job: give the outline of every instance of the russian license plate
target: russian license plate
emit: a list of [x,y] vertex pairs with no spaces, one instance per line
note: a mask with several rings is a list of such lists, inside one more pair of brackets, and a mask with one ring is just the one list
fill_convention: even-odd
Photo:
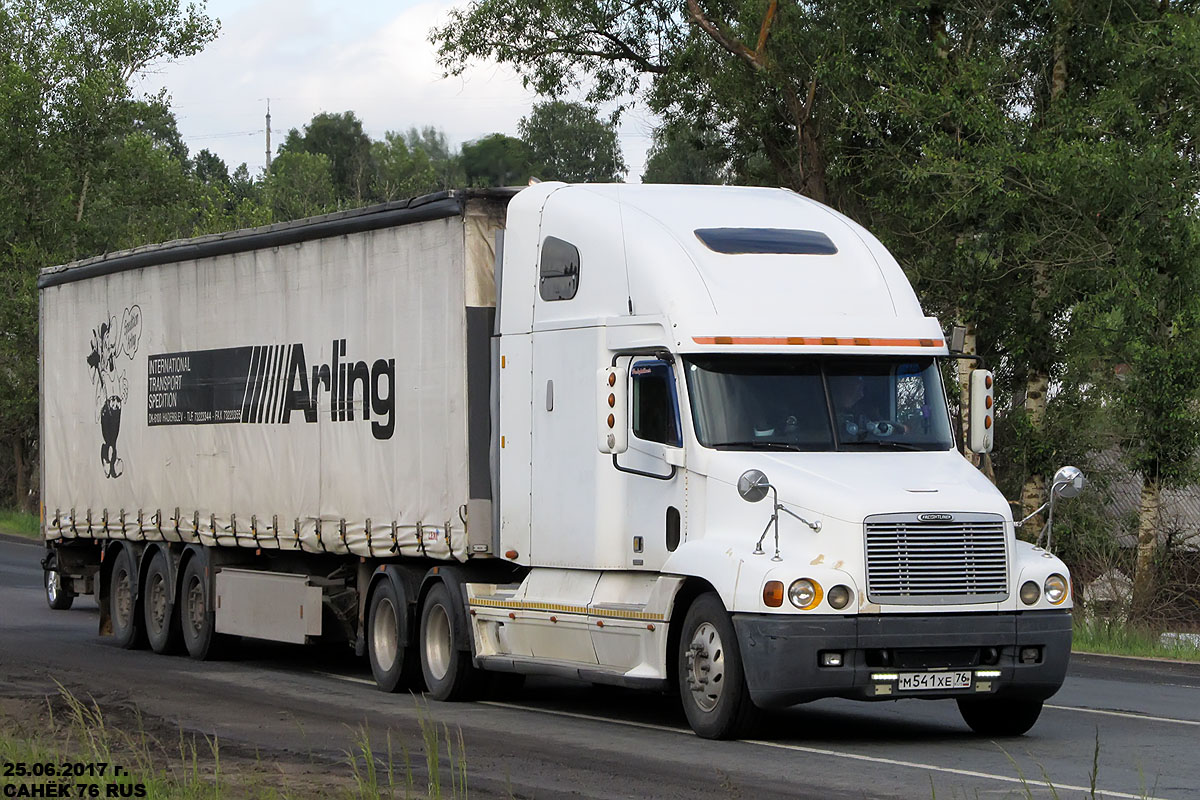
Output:
[[967,671],[952,671],[950,672],[931,672],[900,674],[898,680],[898,691],[947,690],[969,689],[971,685],[971,673]]

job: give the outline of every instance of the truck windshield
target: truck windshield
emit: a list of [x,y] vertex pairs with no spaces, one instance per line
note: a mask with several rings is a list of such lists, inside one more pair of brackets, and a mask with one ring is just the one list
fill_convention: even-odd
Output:
[[948,450],[954,446],[940,372],[933,357],[805,357],[762,355],[700,355],[685,358],[687,382],[696,435],[701,445],[717,449],[825,451],[842,450]]

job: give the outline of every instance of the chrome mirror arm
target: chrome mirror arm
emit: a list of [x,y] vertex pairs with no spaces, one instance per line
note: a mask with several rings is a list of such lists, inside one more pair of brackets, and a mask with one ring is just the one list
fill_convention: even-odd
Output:
[[800,521],[810,528],[813,532],[820,532],[822,525],[821,519],[814,522],[810,522],[781,504],[779,504],[778,509],[783,511]]
[[762,544],[768,532],[774,527],[774,535],[775,551],[772,561],[782,561],[779,548],[779,512],[783,511],[800,521],[815,532],[820,532],[822,525],[821,521],[810,522],[789,509],[779,502],[776,488],[772,485],[766,484],[773,494],[773,512],[757,543],[753,554],[762,555],[766,553],[762,548]]

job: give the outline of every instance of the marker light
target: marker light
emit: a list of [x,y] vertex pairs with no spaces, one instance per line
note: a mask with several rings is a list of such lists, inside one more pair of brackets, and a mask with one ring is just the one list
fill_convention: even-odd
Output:
[[1019,593],[1021,601],[1027,605],[1032,605],[1036,603],[1040,597],[1041,591],[1036,582],[1032,581],[1027,581],[1022,586]]
[[899,680],[899,675],[895,673],[872,673],[870,677],[872,681],[879,682],[887,682]]
[[788,597],[792,604],[801,610],[809,610],[815,607],[820,603],[823,596],[823,590],[817,582],[810,579],[798,579],[789,586]]
[[1068,588],[1066,580],[1062,575],[1056,574],[1052,574],[1046,580],[1044,586],[1044,590],[1046,598],[1049,602],[1055,605],[1061,604],[1065,599],[1068,593]]
[[977,670],[974,675],[978,678],[997,678],[1001,677],[1002,673],[1000,670]]
[[763,594],[763,601],[766,606],[774,608],[778,608],[782,605],[784,588],[782,582],[778,581],[769,581],[764,585]]

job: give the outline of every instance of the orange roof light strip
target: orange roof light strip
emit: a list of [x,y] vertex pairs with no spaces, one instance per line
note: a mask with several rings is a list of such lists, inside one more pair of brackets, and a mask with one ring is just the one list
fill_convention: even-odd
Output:
[[760,337],[738,336],[703,336],[692,338],[696,344],[707,345],[766,345],[833,346],[901,347],[940,348],[944,346],[944,339],[835,337]]

